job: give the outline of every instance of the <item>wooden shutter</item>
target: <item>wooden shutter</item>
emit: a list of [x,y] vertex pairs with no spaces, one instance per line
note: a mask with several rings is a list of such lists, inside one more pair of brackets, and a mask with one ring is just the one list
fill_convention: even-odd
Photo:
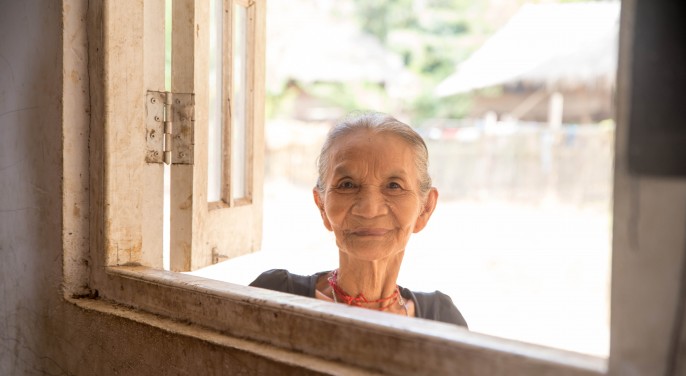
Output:
[[95,219],[102,213],[102,224],[92,227],[103,229],[92,233],[94,247],[104,246],[104,260],[96,260],[97,264],[112,265],[140,264],[162,269],[163,221],[163,185],[164,169],[162,165],[146,163],[146,91],[164,89],[164,0],[124,0],[119,1],[107,1],[93,6],[94,22],[92,28],[104,35],[103,39],[94,39],[95,48],[90,51],[92,80],[100,87],[93,86],[90,147],[92,164],[103,168],[94,168],[92,175],[91,203]]
[[[195,103],[194,153],[192,165],[171,165],[170,241],[170,262],[172,271],[190,271],[259,249],[261,240],[262,212],[264,88],[265,1],[218,0],[219,8],[222,13],[222,77],[221,92],[222,168],[221,198],[215,201],[208,200],[208,147],[211,140],[209,134],[210,84],[210,1],[178,0],[173,2],[172,21],[172,93],[194,93]],[[233,42],[238,39],[245,41],[244,78],[236,77],[234,67],[240,57],[235,55]],[[237,168],[232,158],[237,154],[236,144],[245,148],[245,161]],[[235,12],[244,12],[246,28],[239,30],[232,22],[236,16]],[[244,169],[245,185],[238,188],[234,182],[239,169]],[[242,140],[230,139],[239,125],[244,128]],[[243,106],[236,99],[236,87],[245,100]]]

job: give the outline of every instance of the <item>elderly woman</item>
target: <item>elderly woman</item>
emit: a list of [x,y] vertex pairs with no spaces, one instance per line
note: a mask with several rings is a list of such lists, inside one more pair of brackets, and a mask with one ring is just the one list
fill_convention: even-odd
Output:
[[339,268],[307,276],[294,275],[283,269],[266,271],[250,285],[294,294],[412,317],[418,317],[467,326],[466,322],[449,297],[441,292],[420,293],[398,286],[396,282],[407,243],[411,234],[421,231],[426,225],[437,203],[438,193],[432,185],[427,169],[429,152],[422,138],[409,126],[387,115],[374,113],[360,115],[344,120],[331,129],[322,148],[318,161],[319,177],[313,192],[314,200],[326,229],[334,233],[339,251]]

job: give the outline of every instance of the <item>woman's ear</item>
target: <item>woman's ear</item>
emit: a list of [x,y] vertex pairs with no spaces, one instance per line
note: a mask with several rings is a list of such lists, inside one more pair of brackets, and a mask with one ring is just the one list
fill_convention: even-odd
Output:
[[324,201],[321,196],[320,192],[316,186],[314,189],[313,187],[313,197],[316,205],[320,212],[321,218],[322,216],[323,223],[327,230],[332,231],[332,227],[326,215],[324,208]]
[[432,187],[429,192],[423,204],[422,209],[415,223],[413,231],[414,233],[418,233],[420,231],[425,227],[429,220],[436,206],[438,197],[438,192],[436,188]]

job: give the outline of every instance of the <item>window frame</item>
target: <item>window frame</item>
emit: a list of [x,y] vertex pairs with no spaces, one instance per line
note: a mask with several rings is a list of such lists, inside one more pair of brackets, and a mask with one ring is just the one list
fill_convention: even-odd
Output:
[[[224,173],[221,194],[221,202],[208,202],[208,160],[207,156],[209,112],[210,21],[209,2],[196,2],[192,0],[174,0],[172,10],[172,64],[171,91],[175,93],[193,93],[195,102],[193,139],[194,147],[194,163],[190,165],[172,164],[170,170],[171,191],[170,204],[170,261],[172,271],[191,271],[231,258],[258,250],[261,244],[262,218],[263,149],[259,146],[264,144],[264,60],[265,20],[266,4],[263,0],[257,1],[221,0],[224,21],[223,25],[222,46],[225,63],[233,64],[231,38],[234,2],[246,8],[246,26],[247,30],[246,53],[247,66],[245,81],[247,90],[245,107],[246,167],[246,199],[234,201],[231,197],[230,173]],[[222,76],[221,126],[223,130],[222,154],[223,172],[228,171],[231,164],[230,156],[232,113],[229,109],[233,79],[225,64]],[[227,234],[226,228],[232,228],[231,235]],[[155,19],[147,22],[160,22]]]
[[[245,41],[245,66],[254,65],[257,56],[265,52],[249,47],[258,45],[257,39],[261,37],[256,33],[257,21],[254,2],[246,0],[210,0],[221,6],[219,10],[221,22],[220,28],[222,36],[219,44],[222,56],[219,60],[223,62],[221,69],[221,96],[230,100],[222,100],[219,117],[221,132],[221,166],[232,166],[233,156],[230,150],[233,140],[234,115],[238,112],[236,108],[236,102],[231,98],[236,82],[233,69],[236,59],[232,45],[235,29],[234,20],[234,12],[237,6],[245,8],[246,14],[245,26],[246,32]],[[253,204],[254,185],[259,182],[254,180],[255,167],[254,158],[262,155],[255,152],[257,140],[255,136],[255,128],[259,120],[252,109],[261,104],[253,100],[254,95],[246,95],[243,110],[245,114],[244,118],[245,160],[242,166],[245,170],[245,177],[244,196],[239,198],[233,198],[233,173],[231,168],[223,168],[220,175],[219,200],[208,202],[209,211]],[[255,89],[263,86],[264,74],[245,71],[244,83],[248,93],[255,93]]]
[[[146,173],[137,156],[127,154],[128,150],[121,150],[121,145],[143,133],[145,110],[140,99],[144,97],[146,82],[137,79],[144,71],[145,10],[153,1],[112,0],[90,1],[88,20],[91,117],[90,122],[90,233],[90,255],[95,266],[90,269],[89,287],[98,301],[71,300],[84,308],[107,310],[106,306],[123,306],[156,315],[160,326],[182,321],[230,337],[256,342],[363,370],[393,374],[442,374],[603,375],[608,367],[606,359],[471,332],[453,325],[342,306],[309,298],[211,280],[162,270],[157,267],[156,254],[143,239],[145,218],[139,214],[148,208],[144,203],[148,193],[142,192],[133,184],[116,184],[130,176],[140,176]],[[265,0],[250,1],[254,6],[265,6]]]

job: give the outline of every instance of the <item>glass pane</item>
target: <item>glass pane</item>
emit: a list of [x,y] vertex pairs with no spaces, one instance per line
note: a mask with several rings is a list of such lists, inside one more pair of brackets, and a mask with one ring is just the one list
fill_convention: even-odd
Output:
[[233,64],[232,69],[232,102],[233,106],[231,126],[231,175],[232,199],[246,198],[246,141],[246,103],[247,87],[246,72],[247,54],[246,50],[247,40],[247,8],[234,3],[233,15],[232,40]]
[[210,4],[210,48],[209,71],[209,110],[208,117],[209,121],[208,140],[208,194],[207,198],[208,202],[221,201],[222,171],[222,103],[223,99],[222,84],[222,13],[222,4],[223,0],[213,0]]

